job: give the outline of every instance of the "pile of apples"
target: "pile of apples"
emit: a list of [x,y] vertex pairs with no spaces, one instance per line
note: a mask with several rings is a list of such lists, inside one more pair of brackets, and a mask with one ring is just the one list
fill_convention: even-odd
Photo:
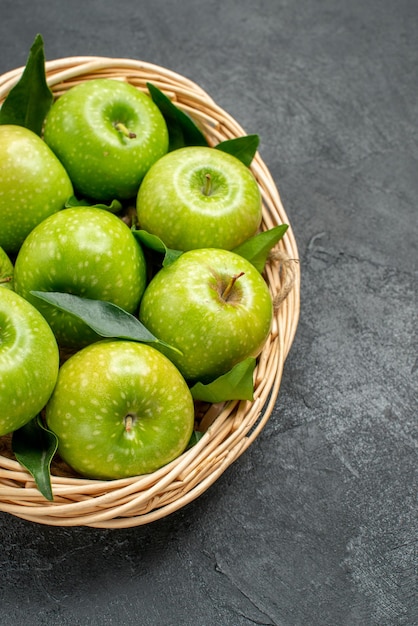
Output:
[[[190,388],[197,383],[207,384],[227,374],[236,365],[260,353],[270,332],[273,312],[272,296],[262,275],[253,264],[235,251],[258,232],[262,216],[261,192],[250,168],[234,155],[208,146],[187,146],[172,150],[166,120],[151,97],[125,81],[97,77],[71,87],[50,106],[40,135],[20,125],[0,123],[0,436],[16,431],[41,414],[45,426],[57,436],[59,456],[80,475],[103,480],[149,473],[178,457],[187,448],[195,425],[195,403]],[[117,325],[119,319],[140,322],[152,339],[136,342],[130,333],[103,331],[108,323]],[[66,299],[74,299],[76,309],[65,307]],[[151,239],[154,250],[145,244]]]

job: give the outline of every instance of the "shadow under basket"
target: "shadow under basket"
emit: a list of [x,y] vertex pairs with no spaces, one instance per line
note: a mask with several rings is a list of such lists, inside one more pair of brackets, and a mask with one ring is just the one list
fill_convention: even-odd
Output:
[[[174,461],[151,474],[116,480],[90,480],[79,477],[56,458],[51,467],[51,481],[54,498],[50,503],[38,491],[31,476],[15,459],[11,451],[10,436],[0,437],[0,510],[30,521],[54,526],[87,526],[101,528],[125,528],[146,524],[168,515],[191,502],[208,489],[237,458],[250,446],[268,421],[278,398],[284,364],[295,335],[299,317],[300,297],[300,271],[296,241],[269,170],[257,153],[250,167],[260,187],[263,203],[263,230],[287,223],[289,228],[270,256],[264,274],[275,303],[274,319],[270,335],[258,359],[254,375],[254,400],[199,406],[196,417],[198,430],[204,433],[198,442]],[[178,107],[191,116],[205,134],[210,145],[246,134],[237,122],[214,102],[201,87],[184,77],[167,69],[143,61],[98,57],[72,57],[46,62],[47,83],[57,97],[76,84],[93,78],[106,77],[127,81],[147,93],[146,83],[151,82],[167,95]],[[20,78],[23,68],[18,68],[0,76],[0,104]]]

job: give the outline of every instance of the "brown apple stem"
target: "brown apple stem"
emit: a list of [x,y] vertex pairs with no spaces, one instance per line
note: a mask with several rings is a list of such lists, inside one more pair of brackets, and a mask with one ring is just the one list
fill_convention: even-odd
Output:
[[129,130],[126,126],[126,125],[121,122],[119,122],[115,124],[115,126],[116,130],[126,137],[131,139],[136,137],[136,134],[130,131]]
[[125,428],[126,432],[130,432],[132,430],[133,422],[133,416],[130,414],[128,414],[125,418]]
[[6,277],[0,278],[0,284],[4,284],[10,282],[11,282],[12,278],[12,276],[8,276]]
[[131,228],[137,229],[137,211],[135,206],[129,206],[122,217],[120,218]]
[[222,291],[221,297],[226,301],[227,301],[230,294],[236,281],[242,276],[244,275],[244,272],[241,272],[237,274],[232,276],[228,282],[223,292]]
[[205,175],[205,185],[202,191],[205,196],[209,196],[211,193],[212,183],[211,179],[211,175],[208,173],[206,174]]

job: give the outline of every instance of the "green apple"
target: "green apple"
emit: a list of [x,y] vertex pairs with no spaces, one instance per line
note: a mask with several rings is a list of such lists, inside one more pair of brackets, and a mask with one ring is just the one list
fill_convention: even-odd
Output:
[[157,337],[179,350],[181,354],[160,348],[176,365],[186,380],[206,382],[228,372],[235,364],[248,357],[258,355],[268,337],[272,320],[272,299],[267,285],[262,276],[249,261],[233,252],[220,249],[199,249],[186,252],[170,265],[161,269],[154,277],[145,290],[140,306],[139,317],[142,323]]
[[168,130],[162,114],[149,96],[128,83],[112,79],[100,78],[83,82],[73,87],[56,100],[48,113],[45,124],[44,139],[64,165],[78,193],[99,202],[134,198],[144,175],[154,162],[168,151]]
[[132,313],[136,311],[146,283],[146,265],[143,252],[129,228],[120,218],[104,209],[93,207],[78,207],[66,209],[46,219],[32,231],[23,244],[16,259],[14,272],[15,290],[38,308],[48,321],[61,347],[78,348],[98,339],[97,335],[83,322],[74,316],[36,298],[30,291],[58,291],[98,300],[109,301]]
[[55,389],[46,408],[46,419],[48,427],[57,435],[59,441],[58,452],[65,462],[81,475],[99,479],[115,479],[152,472],[178,457],[185,449],[190,439],[194,425],[194,405],[189,388],[177,369],[166,357],[151,346],[129,341],[104,340],[86,347],[70,357],[61,367]]
[[0,287],[5,287],[9,289],[13,289],[14,285],[13,279],[14,269],[12,262],[9,257],[4,250],[0,247]]
[[0,289],[0,436],[12,432],[27,423],[43,409],[52,393],[58,376],[59,360],[58,348],[53,333],[42,315],[28,302],[12,290]]
[[250,170],[237,157],[213,148],[188,146],[171,152],[159,159],[150,169],[144,178],[137,196],[137,214],[140,228],[160,237],[168,248],[186,251],[190,249],[211,247],[229,249],[233,249],[255,234],[261,222],[262,214],[261,195],[257,182]]
[[16,253],[27,235],[39,223],[48,216],[63,208],[67,199],[73,194],[73,188],[69,176],[60,162],[43,140],[33,132],[21,126],[9,125],[0,125],[0,246],[8,253]]

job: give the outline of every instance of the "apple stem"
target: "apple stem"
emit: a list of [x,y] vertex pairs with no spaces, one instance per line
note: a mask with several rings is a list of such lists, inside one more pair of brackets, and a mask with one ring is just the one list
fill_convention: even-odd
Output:
[[130,432],[132,430],[133,422],[133,415],[129,414],[125,417],[125,428],[126,432]]
[[132,206],[129,206],[125,212],[121,219],[127,224],[129,228],[136,229],[137,227],[137,212],[136,207]]
[[228,282],[224,290],[221,295],[222,298],[226,301],[227,301],[230,294],[236,281],[242,276],[244,275],[244,272],[240,272],[240,273],[233,275]]
[[208,172],[206,175],[205,173],[205,185],[202,191],[205,196],[209,196],[211,193],[212,185],[211,176]]
[[0,278],[0,284],[4,284],[10,282],[11,282],[12,278],[12,276],[8,276],[6,277]]
[[119,132],[124,136],[131,139],[136,138],[136,134],[133,132],[129,131],[129,130],[126,126],[126,125],[121,122],[119,122],[115,124],[115,129]]

